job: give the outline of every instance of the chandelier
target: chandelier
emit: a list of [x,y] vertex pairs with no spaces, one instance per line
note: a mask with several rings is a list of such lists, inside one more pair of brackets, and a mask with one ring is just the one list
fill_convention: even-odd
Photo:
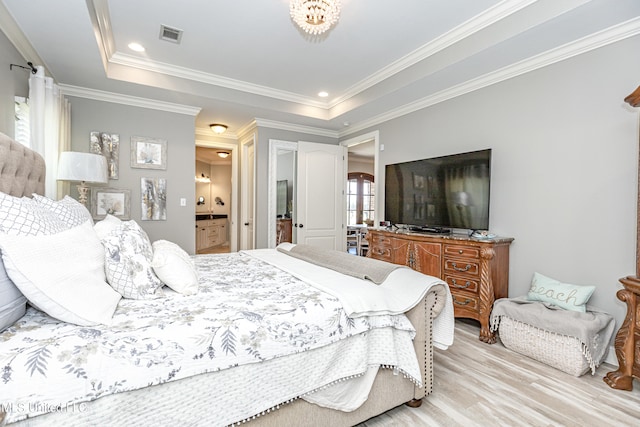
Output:
[[290,14],[293,21],[303,30],[307,33],[314,35],[322,34],[334,25],[338,21],[341,7],[340,0],[290,0]]

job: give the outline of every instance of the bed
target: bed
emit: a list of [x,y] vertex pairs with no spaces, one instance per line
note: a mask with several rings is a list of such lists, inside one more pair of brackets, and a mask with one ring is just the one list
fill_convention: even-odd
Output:
[[[12,425],[236,425],[249,422],[256,426],[308,425],[352,426],[404,403],[416,406],[433,390],[433,345],[444,349],[453,341],[453,310],[448,287],[438,279],[395,266],[375,283],[335,265],[355,259],[319,260],[305,259],[302,246],[284,245],[276,249],[261,249],[221,255],[198,255],[190,257],[198,290],[171,289],[161,283],[150,298],[117,298],[103,289],[92,291],[103,304],[116,306],[112,314],[80,305],[66,322],[31,306],[0,334],[0,364],[2,371],[0,394],[0,419]],[[0,192],[14,204],[19,197],[43,193],[44,162],[38,155],[0,134]],[[12,237],[0,237],[6,271],[19,271],[21,257]],[[39,237],[44,242],[23,250],[30,259],[44,260],[51,236]],[[85,223],[52,236],[79,233],[80,227],[98,229]],[[188,276],[192,273],[173,267],[162,274]],[[90,316],[107,316],[108,321],[83,323]],[[50,202],[36,196],[26,206]],[[110,269],[108,255],[103,268],[108,278]],[[154,255],[162,251],[153,242]],[[111,248],[102,240],[107,256]]]

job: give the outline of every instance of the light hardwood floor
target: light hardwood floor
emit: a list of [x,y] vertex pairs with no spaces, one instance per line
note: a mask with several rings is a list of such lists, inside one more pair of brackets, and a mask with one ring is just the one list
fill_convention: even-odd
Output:
[[640,426],[640,381],[634,380],[634,390],[630,392],[611,389],[602,379],[607,372],[615,369],[612,365],[602,364],[593,376],[589,373],[577,378],[507,349],[500,342],[490,345],[478,341],[479,323],[457,319],[454,343],[447,351],[435,350],[433,393],[423,401],[422,407],[416,409],[402,406],[362,423],[360,427],[458,426]]

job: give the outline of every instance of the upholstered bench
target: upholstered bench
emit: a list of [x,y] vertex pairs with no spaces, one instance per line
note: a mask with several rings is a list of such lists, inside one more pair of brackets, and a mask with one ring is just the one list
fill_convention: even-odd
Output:
[[538,301],[531,301],[524,297],[510,299],[506,298],[495,301],[491,317],[491,330],[496,332],[505,347],[574,376],[578,377],[590,370],[593,376],[596,369],[605,358],[615,326],[614,318],[609,314],[588,309],[584,312],[568,310]]

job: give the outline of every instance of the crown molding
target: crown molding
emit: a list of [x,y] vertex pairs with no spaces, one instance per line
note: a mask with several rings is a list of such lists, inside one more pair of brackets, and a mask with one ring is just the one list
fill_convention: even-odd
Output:
[[635,18],[558,47],[484,75],[415,101],[352,125],[347,129],[340,132],[340,139],[344,137],[382,123],[469,93],[568,59],[625,39],[640,34],[640,18]]
[[334,138],[339,138],[339,133],[340,132],[321,128],[276,121],[260,118],[256,118],[254,121],[257,127],[263,127],[296,132],[319,136]]
[[89,14],[93,28],[96,41],[98,45],[98,49],[105,71],[107,71],[109,59],[116,53],[115,42],[113,35],[108,4],[108,0],[86,0]]
[[391,77],[447,48],[530,5],[539,0],[518,0],[520,1],[500,2],[482,13],[475,16],[444,34],[374,73],[351,87],[341,95],[333,99],[329,107],[332,108]]
[[64,95],[120,104],[137,107],[157,110],[193,116],[197,116],[202,108],[172,103],[139,97],[98,90],[63,84],[59,84],[61,90]]

